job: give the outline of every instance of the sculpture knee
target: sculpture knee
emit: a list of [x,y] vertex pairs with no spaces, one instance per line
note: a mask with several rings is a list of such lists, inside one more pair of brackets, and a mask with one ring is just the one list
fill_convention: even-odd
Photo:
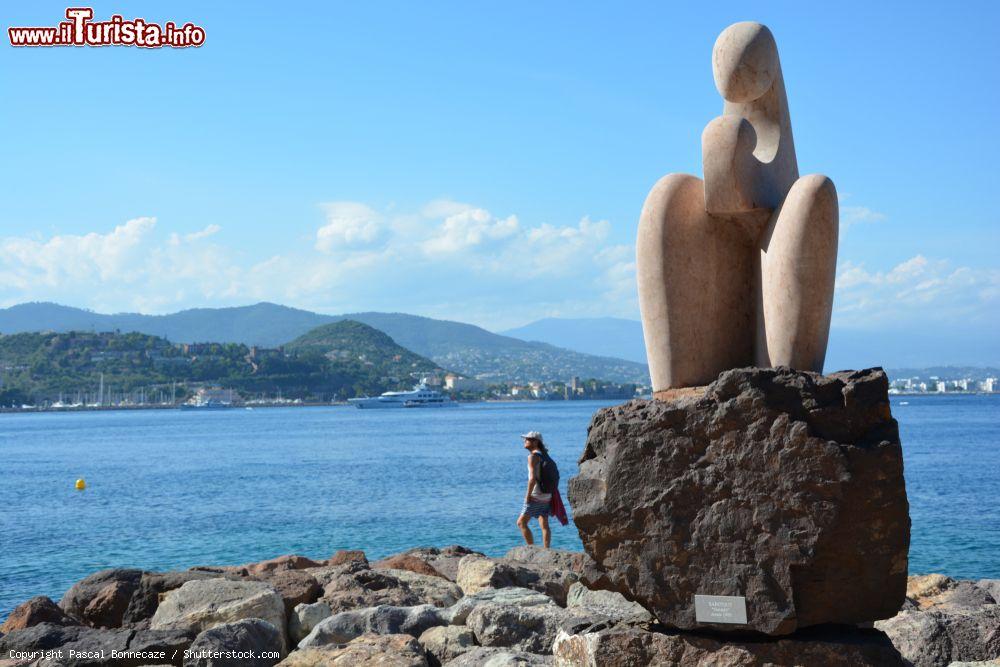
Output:
[[839,227],[839,208],[835,186],[829,177],[816,174],[799,178],[793,185],[781,206],[775,213],[761,241],[759,259],[758,320],[755,363],[762,366],[787,366],[798,369],[822,372],[828,338],[834,290]]

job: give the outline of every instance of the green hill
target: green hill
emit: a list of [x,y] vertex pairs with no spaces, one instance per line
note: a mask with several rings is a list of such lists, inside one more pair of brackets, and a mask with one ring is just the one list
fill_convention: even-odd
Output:
[[354,320],[342,320],[314,328],[283,346],[286,352],[301,356],[318,355],[337,363],[355,363],[361,366],[372,366],[382,375],[404,379],[413,378],[422,373],[442,370],[437,364],[399,345],[388,335],[370,326]]
[[197,386],[218,386],[234,389],[247,398],[263,395],[322,401],[382,393],[387,390],[411,387],[419,373],[440,369],[432,362],[401,347],[383,333],[358,322],[344,321],[312,329],[284,349],[250,347],[239,343],[174,344],[161,337],[138,333],[49,332],[0,335],[0,406],[47,403],[61,399],[67,403],[103,403],[129,401],[159,402],[182,398]]

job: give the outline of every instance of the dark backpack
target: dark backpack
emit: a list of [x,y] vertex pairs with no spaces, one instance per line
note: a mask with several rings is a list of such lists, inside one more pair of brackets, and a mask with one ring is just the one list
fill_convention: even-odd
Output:
[[539,466],[539,474],[538,485],[542,493],[553,493],[558,487],[560,477],[557,465],[553,459],[546,454],[541,452],[535,452],[541,459]]

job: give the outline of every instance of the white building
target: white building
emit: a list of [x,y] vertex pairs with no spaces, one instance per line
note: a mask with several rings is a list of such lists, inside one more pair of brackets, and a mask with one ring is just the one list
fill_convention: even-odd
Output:
[[482,380],[471,378],[465,378],[452,375],[448,375],[445,379],[445,386],[448,390],[460,392],[464,391],[475,392],[484,391],[486,388],[486,383]]

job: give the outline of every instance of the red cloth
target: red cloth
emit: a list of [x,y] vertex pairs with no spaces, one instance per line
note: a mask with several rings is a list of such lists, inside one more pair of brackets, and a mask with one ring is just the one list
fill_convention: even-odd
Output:
[[568,518],[566,510],[564,506],[558,489],[555,489],[552,495],[551,502],[551,509],[552,513],[559,521],[564,526],[568,524]]

